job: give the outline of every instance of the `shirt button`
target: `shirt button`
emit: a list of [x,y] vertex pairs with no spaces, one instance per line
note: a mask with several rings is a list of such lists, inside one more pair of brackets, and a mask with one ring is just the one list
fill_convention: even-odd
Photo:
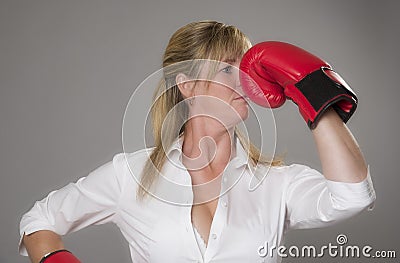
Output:
[[217,234],[214,233],[211,235],[212,239],[216,239],[217,238]]
[[226,183],[227,181],[227,177],[225,175],[223,178],[223,182]]
[[223,201],[222,203],[223,207],[227,207],[227,202]]

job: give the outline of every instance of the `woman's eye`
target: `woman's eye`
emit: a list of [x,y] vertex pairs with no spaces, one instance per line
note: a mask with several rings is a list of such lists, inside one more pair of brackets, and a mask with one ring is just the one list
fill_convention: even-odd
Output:
[[225,73],[232,73],[232,66],[228,66],[224,68],[221,70],[221,71]]

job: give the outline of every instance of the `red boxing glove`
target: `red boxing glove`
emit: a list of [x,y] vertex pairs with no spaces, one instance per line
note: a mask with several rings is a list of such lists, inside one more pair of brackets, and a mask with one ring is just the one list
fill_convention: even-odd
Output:
[[39,263],[81,263],[72,253],[67,250],[63,249],[64,250],[58,250],[50,253],[44,256]]
[[332,105],[345,124],[354,112],[357,106],[357,97],[344,80],[335,72],[334,72],[329,64],[308,52],[296,46],[286,43],[274,41],[268,41],[257,44],[248,50],[244,55],[240,64],[240,77],[244,93],[253,101],[261,106],[266,107],[275,108],[281,106],[287,98],[291,99],[299,108],[301,114],[311,129],[315,128],[318,120],[327,109]]

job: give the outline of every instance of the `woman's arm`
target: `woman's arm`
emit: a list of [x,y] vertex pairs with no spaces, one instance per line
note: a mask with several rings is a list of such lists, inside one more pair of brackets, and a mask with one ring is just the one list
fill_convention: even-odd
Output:
[[355,139],[350,131],[335,111],[330,107],[322,116],[315,129],[312,130],[313,136],[315,140],[322,166],[323,173],[326,178],[333,181],[355,183],[363,181],[367,175],[367,166],[359,147]]
[[23,243],[28,251],[28,254],[32,263],[38,263],[46,254],[57,250],[64,249],[64,245],[62,241],[60,236],[55,233],[51,231],[45,230],[41,230],[28,235],[24,235],[23,239]]
[[[20,224],[20,254],[30,256],[32,262],[39,262],[42,257],[46,254],[53,251],[63,249],[64,246],[60,237],[92,225],[98,225],[110,222],[114,222],[118,205],[124,184],[124,177],[121,171],[124,160],[124,154],[116,154],[112,160],[90,172],[88,176],[80,178],[76,183],[71,183],[63,187],[48,194],[43,200],[35,202],[34,206],[26,213],[22,216]],[[62,253],[58,252],[57,258],[64,256],[72,259],[70,253]],[[76,262],[69,259],[67,262]]]
[[357,214],[374,203],[375,199],[375,192],[370,178],[368,178],[368,169],[364,158],[354,137],[338,115],[331,107],[321,117],[316,126],[312,131],[320,158],[322,165],[322,174],[318,174],[314,169],[294,169],[292,178],[286,193],[287,217],[290,229],[299,229],[328,226],[341,221]]

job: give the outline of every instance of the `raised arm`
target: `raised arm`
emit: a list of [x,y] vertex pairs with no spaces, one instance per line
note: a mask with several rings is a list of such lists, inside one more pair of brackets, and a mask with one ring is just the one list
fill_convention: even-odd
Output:
[[288,168],[287,173],[290,178],[285,194],[287,217],[289,228],[300,228],[321,227],[351,217],[372,204],[375,199],[375,194],[365,161],[355,139],[345,124],[355,111],[358,101],[356,96],[347,84],[332,68],[327,62],[304,50],[288,43],[273,41],[268,41],[257,44],[244,54],[240,67],[242,88],[249,98],[261,106],[275,108],[281,106],[288,98],[298,106],[299,111],[313,134],[319,154],[323,169],[323,175],[317,171],[308,167],[299,165]]
[[333,109],[328,109],[321,118],[316,128],[312,130],[321,162],[324,176],[328,179],[333,181],[354,183],[363,181],[367,175],[367,166],[359,147],[355,139],[350,131]]
[[345,182],[360,182],[366,177],[367,169],[364,159],[355,140],[345,124],[354,112],[357,106],[357,97],[343,79],[332,68],[328,63],[308,52],[291,44],[274,41],[260,43],[251,48],[244,56],[240,66],[242,70],[241,79],[244,92],[255,102],[265,107],[279,107],[288,99],[292,100],[298,107],[302,116],[312,131],[316,142],[323,168],[323,172],[327,179]]

